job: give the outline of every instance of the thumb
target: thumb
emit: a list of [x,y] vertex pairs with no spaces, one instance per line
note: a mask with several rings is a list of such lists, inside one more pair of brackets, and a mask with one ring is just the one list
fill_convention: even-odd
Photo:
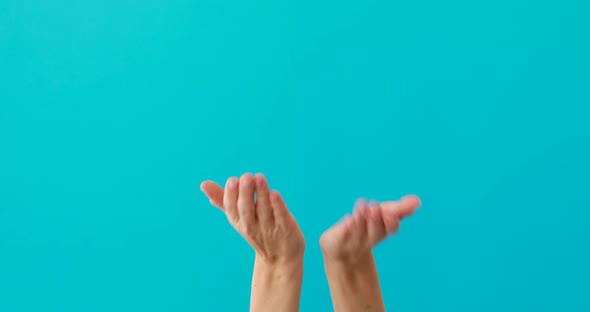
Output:
[[383,213],[389,215],[393,215],[397,216],[400,220],[411,215],[418,209],[421,204],[420,200],[416,195],[404,196],[400,201],[387,201],[382,203],[381,205]]
[[223,211],[225,211],[223,205],[224,189],[216,183],[212,181],[204,181],[200,186],[201,191],[206,195],[212,205],[218,208]]

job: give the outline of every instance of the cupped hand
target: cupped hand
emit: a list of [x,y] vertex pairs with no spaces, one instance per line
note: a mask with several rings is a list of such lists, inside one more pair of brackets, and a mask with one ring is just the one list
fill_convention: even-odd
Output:
[[301,258],[305,248],[305,241],[302,233],[295,219],[288,209],[281,195],[276,191],[270,191],[267,179],[261,174],[253,175],[246,173],[239,178],[233,177],[228,179],[224,188],[212,181],[206,181],[201,184],[201,188],[211,203],[225,213],[229,222],[254,249],[258,257],[270,263],[281,262],[287,262]]
[[324,232],[320,239],[320,244],[324,257],[334,260],[350,263],[355,263],[364,259],[371,255],[372,248],[387,237],[398,230],[402,219],[412,214],[420,205],[420,201],[418,197],[414,196],[407,196],[398,201],[389,201],[381,203],[372,201],[371,203],[361,200],[357,201],[353,214],[345,216],[342,220]]

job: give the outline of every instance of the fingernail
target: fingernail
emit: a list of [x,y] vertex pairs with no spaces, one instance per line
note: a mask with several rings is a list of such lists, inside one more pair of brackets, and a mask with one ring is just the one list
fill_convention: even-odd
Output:
[[251,176],[247,175],[244,175],[242,179],[241,178],[241,183],[242,185],[247,187],[251,186],[252,182]]
[[273,191],[270,193],[270,197],[269,195],[271,203],[274,204],[277,202],[277,195],[275,191]]

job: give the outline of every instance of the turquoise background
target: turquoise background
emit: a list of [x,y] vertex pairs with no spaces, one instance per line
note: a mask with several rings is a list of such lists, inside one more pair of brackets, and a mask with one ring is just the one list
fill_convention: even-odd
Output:
[[226,0],[48,1],[0,0],[0,311],[247,311],[253,253],[215,208],[210,207],[198,188],[202,179],[222,180],[246,172],[265,172],[273,186],[282,192],[306,235],[308,244],[301,311],[331,311],[331,304],[317,241],[322,231],[352,208],[355,199],[360,196],[384,200],[415,192],[423,198],[424,207],[402,226],[401,234],[377,247],[376,255],[388,308],[392,311],[590,311],[590,122],[590,6],[587,1],[466,1],[236,1]]

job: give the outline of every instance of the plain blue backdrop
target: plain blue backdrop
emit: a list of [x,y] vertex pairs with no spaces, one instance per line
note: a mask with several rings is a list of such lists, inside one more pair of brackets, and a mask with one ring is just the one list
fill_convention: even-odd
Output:
[[376,251],[387,307],[392,311],[590,311],[590,18],[589,2],[580,0],[546,1],[515,0],[475,1],[310,1],[148,0],[64,1],[0,0],[0,311],[247,311],[253,253],[198,190],[201,180],[219,180],[248,171],[266,173],[272,185],[282,192],[308,239],[301,311],[331,311],[331,304],[317,241],[322,231],[349,211],[358,196],[384,200],[415,192],[423,198],[423,208],[402,226],[400,234],[379,246]]

